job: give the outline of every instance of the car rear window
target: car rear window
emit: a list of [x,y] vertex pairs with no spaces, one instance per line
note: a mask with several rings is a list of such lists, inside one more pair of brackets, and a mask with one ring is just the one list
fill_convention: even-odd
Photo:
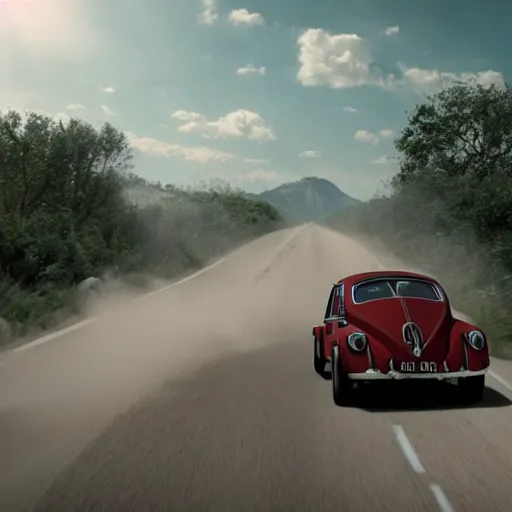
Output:
[[363,303],[373,300],[397,297],[402,297],[419,298],[438,301],[443,300],[436,288],[432,283],[425,281],[410,279],[380,279],[373,281],[367,281],[361,284],[355,285],[353,296],[355,303]]
[[354,301],[358,303],[366,302],[371,300],[389,298],[395,296],[393,290],[388,281],[381,280],[381,281],[366,282],[356,286],[354,296]]

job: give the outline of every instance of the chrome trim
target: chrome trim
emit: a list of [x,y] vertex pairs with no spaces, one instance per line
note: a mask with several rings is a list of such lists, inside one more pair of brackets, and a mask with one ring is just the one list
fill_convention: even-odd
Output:
[[340,316],[332,316],[330,317],[324,318],[323,322],[325,323],[328,322],[334,322],[344,320],[344,317]]
[[345,313],[345,299],[344,292],[345,286],[343,282],[341,285],[338,285],[338,293],[340,309],[340,316],[343,316]]
[[[469,344],[475,351],[480,351],[484,349],[486,345],[486,340],[485,336],[481,330],[477,329],[473,329],[473,330],[465,334],[465,339],[468,345]],[[473,335],[474,334],[479,334],[481,337],[483,341],[483,345],[479,348],[474,345],[471,341],[471,335]]]
[[368,359],[369,367],[370,368],[374,367],[373,355],[371,350],[369,342],[367,342],[366,347],[367,355]]
[[[427,300],[433,302],[447,302],[447,297],[440,285],[433,281],[424,278],[408,277],[398,274],[396,276],[392,276],[373,278],[368,278],[353,285],[351,289],[351,297],[353,305],[364,304],[378,300],[385,300],[399,298],[405,298],[395,294],[391,286],[390,287],[393,293],[393,297],[380,298],[372,299],[368,301],[358,302],[355,299],[355,291],[358,286],[372,282],[393,280],[414,281],[420,282],[431,285],[433,287],[439,298],[438,300],[428,299],[420,297],[416,297],[416,299]],[[404,297],[407,298],[415,298],[413,297]]]
[[395,370],[391,370],[387,373],[382,373],[378,370],[370,369],[363,373],[348,373],[347,378],[354,380],[394,380],[417,379],[443,380],[457,378],[464,378],[485,375],[488,371],[490,367],[487,367],[482,370],[474,371],[467,370],[455,372],[429,373],[402,373]]
[[[356,331],[351,333],[347,336],[346,342],[350,349],[357,353],[361,353],[362,352],[369,346],[369,342],[368,337],[364,332]],[[362,349],[357,349],[353,344],[352,340],[354,336],[362,336],[364,339],[364,345]]]
[[408,321],[402,325],[402,337],[403,341],[406,345],[411,346],[412,350],[414,356],[419,358],[421,355],[426,345],[424,341],[423,334],[421,330],[418,325],[410,321]]
[[461,371],[464,370],[469,367],[469,357],[467,343],[466,345],[465,340],[463,340],[464,358],[464,363],[465,364],[461,365]]
[[315,337],[315,349],[316,355],[318,359],[321,359],[321,350],[320,339],[319,341],[317,337]]

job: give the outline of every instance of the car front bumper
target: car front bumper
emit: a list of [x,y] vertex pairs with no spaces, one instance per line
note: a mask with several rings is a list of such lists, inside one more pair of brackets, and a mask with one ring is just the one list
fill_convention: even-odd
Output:
[[394,370],[391,370],[386,373],[371,369],[363,373],[350,373],[347,375],[349,379],[360,381],[387,380],[398,380],[415,379],[422,380],[426,379],[433,380],[448,380],[458,378],[463,378],[474,377],[484,375],[489,371],[489,366],[481,370],[475,371],[466,370],[454,372],[428,373],[406,373]]

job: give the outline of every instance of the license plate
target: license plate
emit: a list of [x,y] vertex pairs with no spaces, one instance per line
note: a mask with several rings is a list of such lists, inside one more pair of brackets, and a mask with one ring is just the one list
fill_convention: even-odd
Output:
[[422,362],[411,361],[413,362],[402,362],[400,365],[400,372],[407,373],[437,373],[437,364],[434,362],[420,361]]

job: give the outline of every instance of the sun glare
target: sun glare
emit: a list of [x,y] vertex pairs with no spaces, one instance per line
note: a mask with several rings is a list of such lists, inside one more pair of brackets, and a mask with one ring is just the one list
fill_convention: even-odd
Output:
[[70,52],[86,46],[91,40],[91,34],[85,18],[82,14],[81,10],[83,6],[78,2],[73,2],[69,0],[0,0],[0,46],[15,42],[23,47],[26,51],[34,54],[46,51],[57,52]]
[[28,4],[33,3],[34,0],[0,0],[0,7],[6,7],[13,8],[25,6]]

